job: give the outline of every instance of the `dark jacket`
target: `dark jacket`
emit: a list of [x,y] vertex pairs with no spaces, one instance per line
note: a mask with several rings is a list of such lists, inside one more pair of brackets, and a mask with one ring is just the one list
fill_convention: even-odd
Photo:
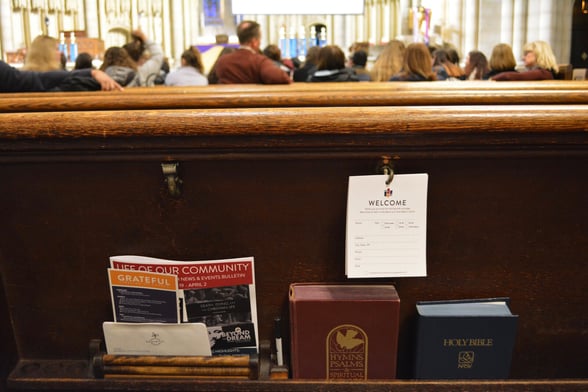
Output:
[[310,75],[312,75],[316,70],[316,64],[309,63],[305,63],[303,66],[298,69],[295,69],[293,74],[293,78],[294,82],[304,82],[308,81]]
[[353,69],[348,68],[344,68],[339,70],[320,70],[316,71],[309,77],[308,81],[311,82],[358,82],[359,80]]
[[517,72],[514,67],[513,69],[499,70],[491,70],[483,76],[484,81],[485,80],[490,79],[499,74],[505,72]]
[[390,79],[389,81],[429,81],[426,78],[418,74],[412,73],[407,74],[403,73],[398,73],[400,74],[393,75]]
[[21,71],[0,60],[0,92],[36,92],[59,91],[100,90],[100,85],[91,75],[91,69],[76,70],[71,72],[65,71],[51,71],[45,72]]

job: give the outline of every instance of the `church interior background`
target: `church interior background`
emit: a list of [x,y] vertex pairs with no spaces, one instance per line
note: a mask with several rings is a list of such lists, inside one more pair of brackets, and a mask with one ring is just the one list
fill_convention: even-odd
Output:
[[[44,34],[63,39],[69,45],[72,38],[78,46],[78,52],[90,52],[98,62],[105,49],[111,46],[120,46],[129,41],[131,31],[140,27],[154,41],[160,43],[172,67],[177,64],[183,50],[194,44],[205,49],[203,55],[205,66],[213,62],[220,49],[218,38],[228,38],[228,44],[236,44],[235,27],[240,20],[249,19],[256,20],[262,27],[262,48],[269,44],[281,45],[283,57],[304,57],[304,48],[289,49],[287,44],[293,40],[308,42],[312,39],[317,44],[336,44],[346,52],[355,41],[369,43],[370,60],[374,59],[382,45],[393,39],[400,39],[407,43],[419,41],[438,46],[454,46],[463,59],[470,50],[480,50],[489,56],[494,45],[505,42],[511,45],[516,56],[521,57],[524,44],[538,39],[551,43],[559,63],[568,64],[572,58],[574,13],[588,14],[588,6],[584,0],[363,0],[363,14],[313,14],[311,10],[301,10],[301,14],[279,15],[233,15],[232,0],[0,0],[0,52],[3,60],[17,66],[22,63],[27,46],[37,35]],[[588,35],[580,41],[585,49]]]

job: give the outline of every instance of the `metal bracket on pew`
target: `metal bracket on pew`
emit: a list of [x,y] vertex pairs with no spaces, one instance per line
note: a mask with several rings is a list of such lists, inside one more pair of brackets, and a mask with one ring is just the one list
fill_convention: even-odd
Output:
[[181,178],[179,177],[178,172],[179,162],[161,162],[162,171],[164,176],[164,180],[167,184],[169,194],[173,197],[179,197],[181,194],[181,186],[183,182]]

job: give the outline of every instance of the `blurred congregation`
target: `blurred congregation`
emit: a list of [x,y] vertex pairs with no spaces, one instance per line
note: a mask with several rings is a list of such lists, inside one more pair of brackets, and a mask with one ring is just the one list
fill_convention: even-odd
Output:
[[333,9],[332,14],[315,14],[308,9],[280,14],[235,14],[232,9],[232,0],[174,1],[155,0],[1,0],[0,4],[2,57],[0,68],[0,92],[40,91],[110,90],[150,86],[203,86],[211,84],[273,84],[341,82],[516,80],[585,79],[588,60],[586,37],[588,21],[588,6],[581,0],[506,0],[447,0],[430,2],[410,0],[363,0],[358,12]]

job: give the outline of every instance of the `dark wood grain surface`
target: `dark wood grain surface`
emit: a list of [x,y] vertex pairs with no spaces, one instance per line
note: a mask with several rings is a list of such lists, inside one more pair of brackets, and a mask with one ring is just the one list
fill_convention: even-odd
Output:
[[313,139],[309,147],[317,140],[324,144],[336,144],[341,137],[350,136],[358,142],[376,136],[388,138],[390,144],[416,145],[414,138],[427,138],[433,143],[451,145],[458,138],[471,138],[482,144],[500,143],[500,139],[505,137],[513,143],[518,143],[519,139],[512,139],[507,134],[515,134],[521,138],[544,140],[545,134],[560,134],[563,139],[574,134],[585,136],[588,129],[588,112],[585,105],[496,105],[492,106],[435,106],[371,107],[278,108],[236,109],[197,109],[110,111],[17,113],[0,114],[3,128],[0,134],[0,142],[6,145],[6,140],[31,139],[85,139],[94,138],[106,141],[119,138],[148,139],[167,137],[213,137],[221,142],[232,137],[246,137],[244,145],[274,136],[289,137],[294,141],[298,139]]
[[[586,104],[563,105],[556,101],[552,104],[434,105],[215,109],[113,110],[14,111],[0,114],[0,215],[3,223],[0,238],[0,271],[4,290],[0,298],[0,313],[8,315],[12,333],[0,333],[2,351],[4,367],[19,364],[8,381],[11,390],[158,390],[309,391],[579,391],[588,389],[588,344],[585,288],[588,280],[588,211],[586,204],[588,189],[588,112]],[[348,176],[373,174],[382,155],[391,156],[396,173],[429,173],[427,252],[428,277],[376,280],[395,283],[401,299],[400,344],[398,354],[398,382],[334,383],[300,381],[94,380],[88,366],[88,341],[102,336],[101,322],[113,319],[106,273],[109,255],[132,254],[187,260],[255,256],[260,339],[272,340],[272,319],[279,314],[287,321],[287,291],[290,282],[330,281],[344,282],[345,218]],[[510,381],[411,381],[414,334],[414,305],[417,300],[476,298],[509,295],[513,312],[521,316]],[[161,170],[162,161],[178,161],[183,182],[181,197],[169,196]]]

